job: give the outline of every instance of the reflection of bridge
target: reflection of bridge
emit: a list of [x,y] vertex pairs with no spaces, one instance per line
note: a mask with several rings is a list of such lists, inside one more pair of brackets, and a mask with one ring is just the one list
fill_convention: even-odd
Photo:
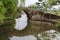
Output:
[[30,8],[26,8],[25,7],[24,12],[26,12],[27,15],[29,20],[34,21],[39,21],[46,22],[54,24],[57,23],[57,20],[60,19],[60,16],[55,15],[51,14],[46,14],[43,12],[39,10],[35,10]]

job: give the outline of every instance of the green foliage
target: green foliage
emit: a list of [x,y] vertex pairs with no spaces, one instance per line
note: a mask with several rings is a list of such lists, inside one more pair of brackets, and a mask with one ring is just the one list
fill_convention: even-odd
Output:
[[58,0],[48,0],[47,4],[51,6],[52,5],[56,5]]
[[6,9],[3,4],[1,0],[0,3],[0,13],[5,14],[6,10]]
[[51,13],[52,14],[60,16],[60,8],[57,10],[52,10]]
[[36,9],[41,7],[37,5],[36,5],[31,5],[30,8]]
[[56,26],[59,30],[60,28],[60,20],[57,24],[56,22]]
[[20,6],[19,9],[20,12],[23,11],[24,7]]
[[[15,20],[15,19],[17,16],[17,8],[18,0],[0,0],[0,24],[1,26],[3,22],[6,21]],[[23,10],[25,2],[25,0],[20,0],[21,2],[21,4],[19,5],[21,5],[19,9],[21,10],[19,11]]]
[[5,20],[9,20],[10,19],[14,20],[16,18],[17,14],[17,6],[18,0],[0,0],[0,24],[1,26],[4,21]]
[[20,3],[25,3],[25,0],[19,0],[22,2]]
[[44,3],[43,4],[45,8],[44,11],[45,9],[45,13],[48,13],[48,9],[47,11],[48,7],[50,9],[52,6],[57,4],[57,0],[48,0]]
[[6,17],[2,14],[0,14],[0,25],[3,24],[4,21],[3,21],[5,18]]
[[0,1],[0,26],[2,24],[4,19],[5,19],[5,15],[4,15],[6,12],[6,8],[4,6],[2,1]]
[[19,11],[23,11],[25,3],[25,0],[20,0],[20,4]]
[[[17,5],[17,4],[16,0],[4,0],[3,3],[4,3],[4,7],[7,9],[6,16],[10,16],[14,13],[15,13]],[[7,7],[7,5],[8,5],[8,6]]]

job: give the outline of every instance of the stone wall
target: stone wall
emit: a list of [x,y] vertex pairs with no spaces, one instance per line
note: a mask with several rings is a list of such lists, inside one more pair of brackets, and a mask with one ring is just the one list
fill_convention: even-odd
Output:
[[24,13],[25,11],[27,15],[29,20],[34,21],[40,21],[45,22],[49,22],[55,24],[53,23],[57,23],[57,19],[60,19],[60,16],[55,15],[51,14],[47,14],[39,10],[29,8],[25,8],[24,11]]

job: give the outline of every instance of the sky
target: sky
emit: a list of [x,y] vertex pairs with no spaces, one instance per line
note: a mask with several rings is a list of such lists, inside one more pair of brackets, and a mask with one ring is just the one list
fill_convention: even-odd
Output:
[[[25,7],[27,7],[31,5],[36,3],[37,2],[39,1],[37,0],[26,0],[25,3]],[[59,9],[60,8],[60,4],[58,5],[56,5],[51,8],[53,9],[54,8]],[[18,0],[18,6],[20,6],[20,0]]]
[[[26,8],[27,7],[31,5],[36,3],[37,2],[39,1],[37,0],[26,0],[25,3]],[[18,6],[20,6],[20,0],[18,0]]]
[[39,1],[37,0],[26,0],[25,2],[25,6],[28,6],[36,3],[37,2]]

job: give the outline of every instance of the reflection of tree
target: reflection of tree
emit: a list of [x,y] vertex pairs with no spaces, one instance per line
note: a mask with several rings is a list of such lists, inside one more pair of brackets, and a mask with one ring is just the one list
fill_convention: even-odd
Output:
[[10,37],[6,34],[2,34],[4,33],[0,34],[0,40],[11,40],[7,37]]
[[57,39],[55,40],[60,39],[56,37],[60,34],[59,33],[55,31],[51,32],[53,31],[46,31],[41,33],[37,36],[37,38],[39,40],[50,40]]

